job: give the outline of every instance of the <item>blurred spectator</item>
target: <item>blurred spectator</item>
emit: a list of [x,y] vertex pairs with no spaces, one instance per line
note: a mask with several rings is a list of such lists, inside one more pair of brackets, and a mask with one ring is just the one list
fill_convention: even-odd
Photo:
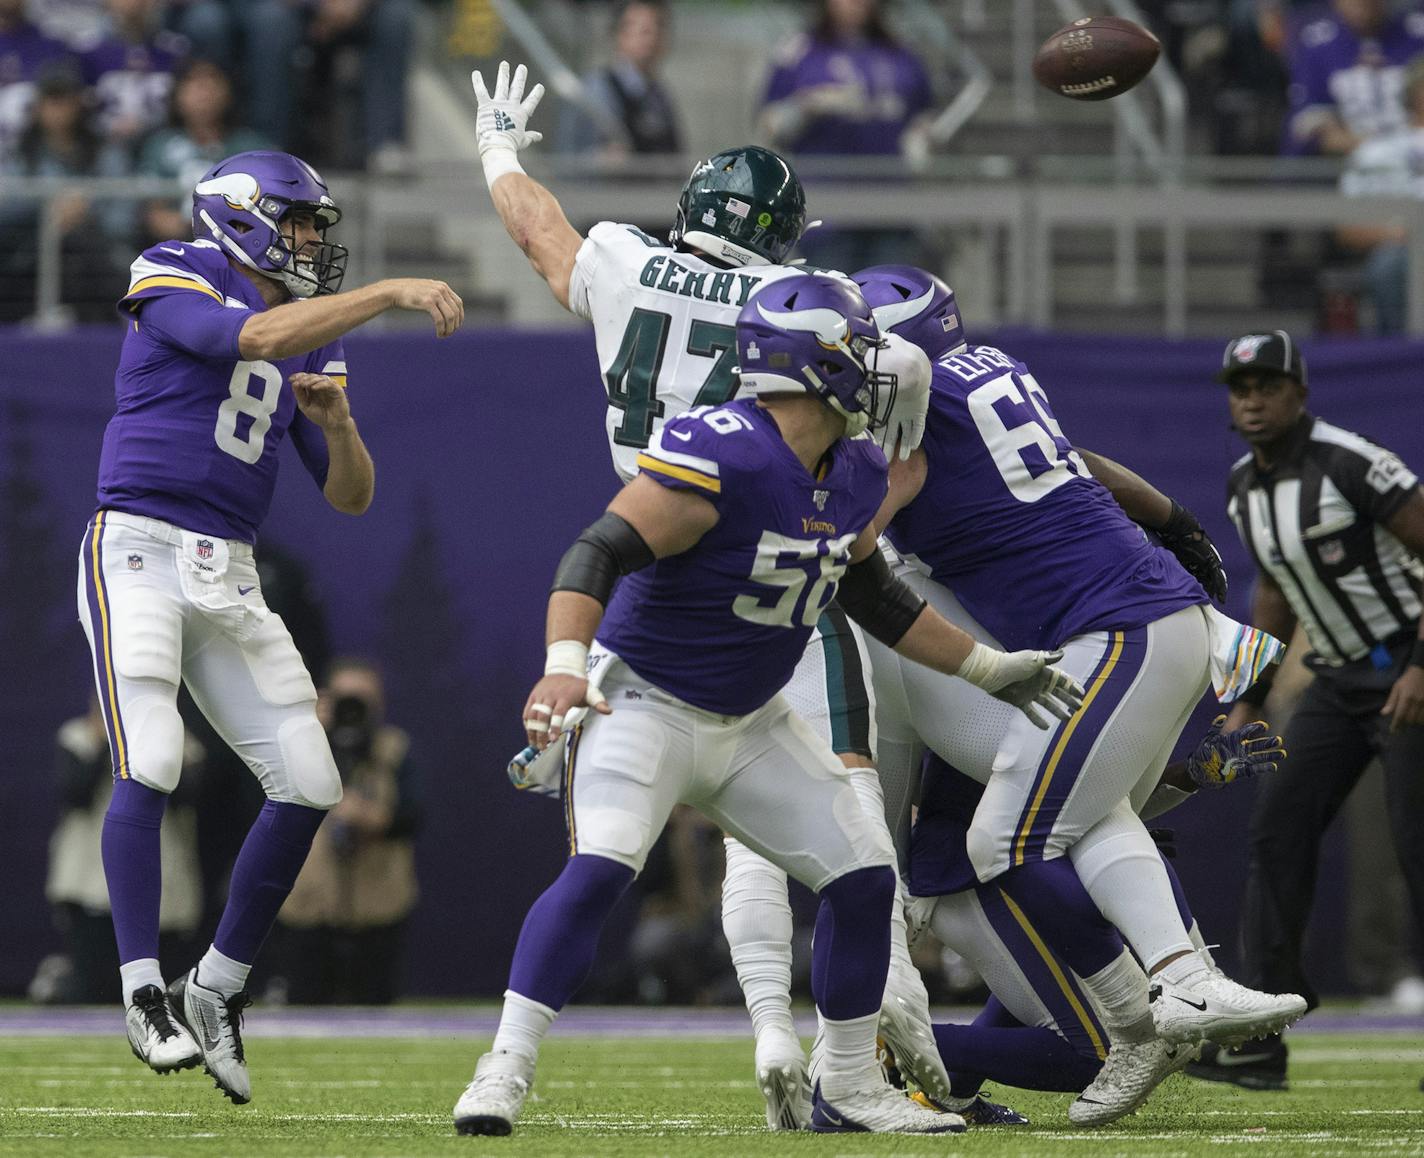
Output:
[[[253,131],[234,124],[233,92],[230,77],[214,62],[196,58],[181,67],[175,79],[170,105],[169,125],[156,131],[142,145],[137,171],[143,175],[170,178],[187,191],[213,164],[225,157],[242,151],[270,148],[272,144]],[[191,203],[186,196],[174,202],[150,202],[143,211],[144,246],[167,239],[188,237],[191,227]]]
[[45,64],[64,60],[69,54],[64,44],[45,35],[27,17],[27,0],[0,0],[0,173],[6,170],[8,158],[20,136],[29,123],[34,94],[34,81]]
[[[406,83],[415,24],[416,0],[183,0],[172,16],[176,27],[192,39],[198,55],[214,60],[239,78],[243,120],[262,136],[319,164],[362,165],[379,172],[404,172],[411,166],[406,149]],[[303,90],[312,96],[303,108]]]
[[302,1004],[340,1002],[382,1005],[395,1000],[407,918],[418,900],[413,841],[420,819],[416,774],[409,758],[410,739],[404,731],[384,722],[384,685],[373,664],[356,658],[335,660],[318,705],[343,782],[344,798],[329,814],[278,920],[282,935],[281,959],[287,1000]]
[[[759,123],[760,132],[774,145],[799,155],[904,156],[913,166],[929,156],[928,126],[934,98],[929,76],[916,55],[896,41],[885,21],[880,0],[820,0],[809,30],[794,37],[777,52]],[[828,229],[809,234],[801,247],[812,264],[844,270],[885,263],[912,263],[920,257],[913,233],[903,230],[838,232]]]
[[773,144],[802,155],[887,155],[924,150],[922,127],[934,100],[930,79],[918,58],[894,38],[885,21],[879,0],[818,0],[816,15],[808,31],[793,38],[777,52],[761,116],[760,130]]
[[[395,174],[409,172],[412,162],[406,148],[406,85],[416,15],[415,0],[314,0],[307,29],[307,41],[316,56],[308,90],[314,96],[307,113],[320,114],[330,87],[354,89],[359,97],[360,117],[359,131],[328,123],[325,137],[311,140],[309,155],[340,164],[363,164],[373,172]],[[335,151],[343,141],[364,141],[364,151],[342,153]]]
[[1331,11],[1301,25],[1288,50],[1290,65],[1290,109],[1285,146],[1287,152],[1317,152],[1335,155],[1350,154],[1362,140],[1403,127],[1407,121],[1402,97],[1405,65],[1424,50],[1424,13],[1412,2],[1405,11],[1392,15],[1389,0],[1331,0]]
[[[88,715],[69,720],[59,728],[56,777],[62,813],[51,839],[46,893],[65,941],[64,953],[43,960],[29,989],[32,1000],[43,1002],[109,1002],[117,999],[118,958],[100,849],[103,820],[113,788],[112,766],[104,720],[92,696]],[[203,910],[196,844],[196,825],[190,797],[201,772],[202,748],[188,736],[185,748],[183,774],[165,812],[160,834],[164,890],[160,911],[161,957],[172,969],[192,956],[191,938]]]
[[[70,190],[49,199],[48,209],[61,240],[61,300],[80,321],[106,321],[112,317],[113,303],[122,292],[131,241],[132,208],[123,202]],[[76,70],[67,61],[52,62],[39,74],[30,122],[21,137],[9,170],[20,176],[63,178],[124,176],[130,169],[123,149],[103,142],[90,126],[86,91]],[[0,301],[0,318],[14,321],[32,314],[41,239],[41,203],[36,199],[12,198],[0,210],[0,286],[6,300]]]
[[187,51],[187,41],[160,27],[158,0],[106,0],[111,23],[108,34],[80,50],[85,81],[95,89],[98,102],[98,128],[110,140],[136,146],[140,138],[165,122],[174,73]]
[[[1345,195],[1424,198],[1424,54],[1412,60],[1405,74],[1403,100],[1408,116],[1408,124],[1362,142],[1351,154],[1340,183]],[[1401,224],[1383,223],[1340,229],[1338,238],[1347,248],[1367,253],[1364,268],[1365,291],[1374,305],[1376,328],[1381,334],[1403,333],[1407,318],[1407,232]]]
[[668,46],[670,12],[664,0],[624,0],[615,11],[613,61],[583,78],[587,95],[601,113],[599,117],[572,104],[566,105],[559,133],[560,148],[568,152],[599,152],[613,159],[631,154],[668,154],[682,151],[677,113],[671,96],[658,74]]

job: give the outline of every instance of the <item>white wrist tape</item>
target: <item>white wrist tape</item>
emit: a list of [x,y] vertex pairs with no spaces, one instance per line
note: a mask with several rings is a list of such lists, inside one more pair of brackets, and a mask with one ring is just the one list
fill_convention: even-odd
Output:
[[958,677],[986,690],[994,690],[997,686],[1002,652],[977,642],[955,673]]
[[495,183],[499,178],[509,173],[524,173],[515,149],[507,145],[493,145],[481,152],[481,159],[488,187],[492,190]]
[[562,640],[549,644],[546,653],[545,675],[567,675],[582,679],[587,678],[587,666],[589,647],[581,642],[573,640]]

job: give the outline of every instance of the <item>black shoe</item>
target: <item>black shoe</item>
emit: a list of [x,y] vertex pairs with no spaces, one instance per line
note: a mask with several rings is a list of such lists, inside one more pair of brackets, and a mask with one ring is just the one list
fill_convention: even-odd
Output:
[[1188,1065],[1185,1072],[1191,1076],[1205,1080],[1230,1083],[1247,1089],[1269,1091],[1282,1091],[1288,1089],[1287,1072],[1288,1050],[1280,1035],[1272,1035],[1228,1049],[1210,1043],[1204,1046],[1199,1060]]

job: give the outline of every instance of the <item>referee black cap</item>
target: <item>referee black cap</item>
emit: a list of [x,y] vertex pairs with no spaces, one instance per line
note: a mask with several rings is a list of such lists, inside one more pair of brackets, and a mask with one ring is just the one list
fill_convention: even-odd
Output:
[[1268,332],[1247,334],[1236,338],[1227,344],[1217,380],[1229,384],[1238,376],[1249,372],[1286,375],[1303,386],[1307,384],[1306,366],[1297,344],[1285,330],[1274,330]]

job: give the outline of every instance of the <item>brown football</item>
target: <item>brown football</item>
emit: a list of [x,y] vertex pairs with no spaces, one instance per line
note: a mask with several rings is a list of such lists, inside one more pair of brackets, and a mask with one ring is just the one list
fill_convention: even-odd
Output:
[[1038,50],[1032,65],[1033,75],[1044,87],[1074,100],[1097,101],[1109,99],[1131,89],[1149,73],[1160,53],[1160,42],[1150,31],[1129,20],[1107,16],[1094,16],[1080,19],[1054,33]]

